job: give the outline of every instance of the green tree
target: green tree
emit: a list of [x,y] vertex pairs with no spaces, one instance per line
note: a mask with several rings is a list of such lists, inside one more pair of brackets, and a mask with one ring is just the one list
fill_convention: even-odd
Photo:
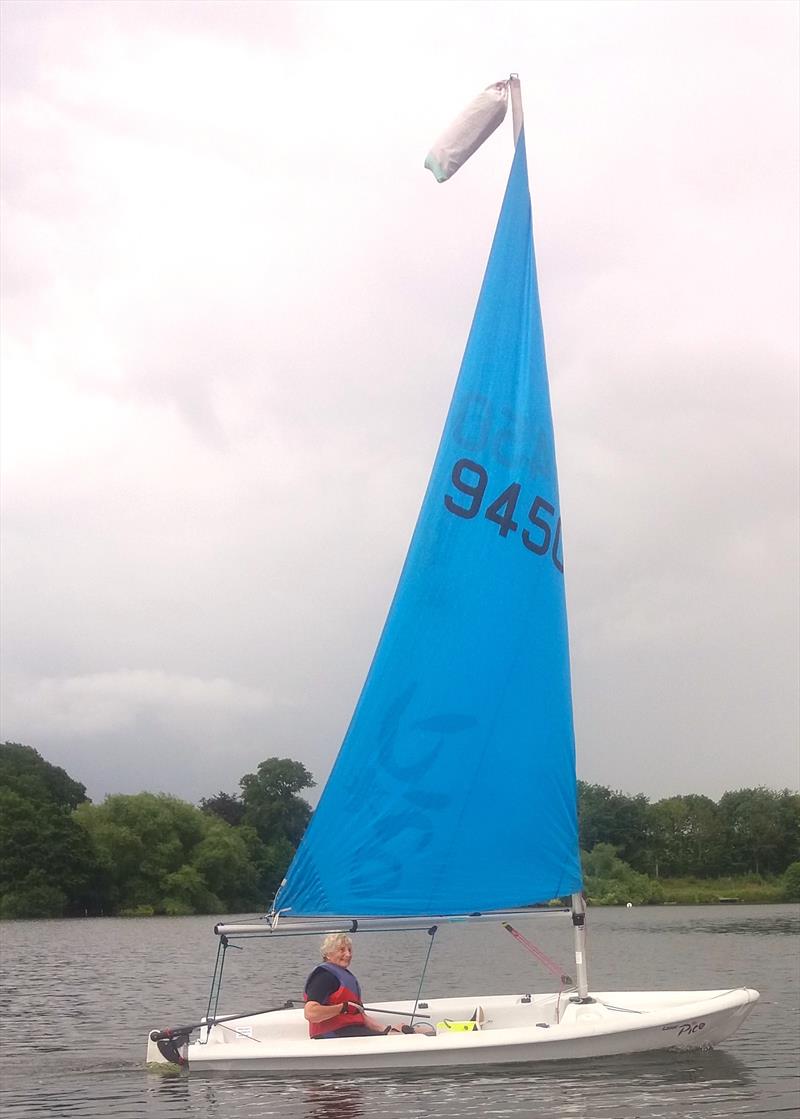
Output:
[[598,843],[611,844],[623,860],[639,870],[648,871],[652,869],[652,840],[650,828],[649,802],[642,793],[632,797],[600,785],[578,781],[578,804],[581,850],[592,851]]
[[72,809],[87,799],[85,786],[69,777],[66,771],[45,761],[34,748],[17,743],[5,742],[0,745],[0,788],[10,789],[35,803],[47,801],[60,807]]
[[780,821],[779,828],[780,837],[776,846],[776,864],[780,870],[786,869],[792,863],[800,859],[800,794],[785,789],[776,794],[776,810]]
[[651,828],[656,874],[664,876],[691,876],[709,877],[720,873],[724,855],[724,836],[717,805],[706,796],[690,794],[663,799],[651,807]]
[[779,874],[800,855],[798,840],[800,821],[800,796],[787,790],[776,792],[763,787],[741,789],[725,793],[719,802],[719,809],[730,866],[738,873]]
[[224,903],[210,891],[199,869],[191,864],[184,864],[177,870],[165,876],[162,883],[163,895],[159,900],[158,911],[170,916],[181,916],[222,910]]
[[663,899],[660,885],[642,874],[635,871],[617,856],[615,848],[610,844],[600,843],[590,853],[582,852],[582,863],[586,894],[591,902],[608,905],[641,904],[655,903]]
[[229,911],[263,906],[266,896],[264,887],[259,875],[260,843],[251,828],[235,828],[212,816],[204,837],[194,850],[191,857],[191,865],[202,877],[207,889],[224,901]]
[[219,911],[257,904],[257,875],[244,838],[220,819],[174,797],[163,794],[143,793],[131,796],[118,794],[108,797],[102,805],[80,805],[75,818],[91,838],[99,858],[105,912],[135,913],[149,911],[172,914]]
[[243,823],[252,830],[259,841],[258,849],[254,851],[262,896],[267,902],[273,898],[311,817],[311,809],[307,802],[298,795],[302,790],[316,786],[312,774],[300,763],[291,759],[272,757],[260,762],[255,774],[245,774],[240,781],[244,811]]
[[260,909],[273,896],[312,813],[298,792],[315,784],[309,772],[299,762],[271,757],[242,778],[240,798],[223,792],[201,802],[201,809],[166,794],[113,795],[97,806],[87,800],[84,786],[58,767],[46,762],[34,748],[9,741],[0,746],[0,917],[55,916],[82,913],[182,913]]
[[782,877],[782,883],[785,901],[800,901],[800,861],[795,861],[788,866]]
[[67,810],[47,799],[37,801],[21,795],[13,789],[0,786],[0,917],[55,917],[81,913],[94,908],[94,885],[98,869],[94,849]]
[[200,807],[203,812],[217,816],[232,826],[238,826],[243,822],[245,811],[245,806],[240,797],[231,795],[221,790],[216,796],[209,798],[201,798]]
[[300,763],[291,759],[272,757],[260,762],[255,774],[246,774],[241,778],[242,800],[245,807],[244,822],[252,826],[264,844],[268,846],[285,839],[293,847],[297,846],[311,817],[311,809],[307,802],[298,795],[303,789],[315,787],[315,781],[307,769]]
[[0,917],[48,917],[81,913],[93,907],[95,878],[97,867],[94,851],[71,816],[72,808],[86,800],[85,787],[70,777],[62,768],[51,765],[32,747],[7,741],[0,746]]

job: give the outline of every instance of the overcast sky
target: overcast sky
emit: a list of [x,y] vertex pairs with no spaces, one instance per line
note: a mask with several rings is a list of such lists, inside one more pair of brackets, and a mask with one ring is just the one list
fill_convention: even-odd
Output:
[[268,755],[298,758],[324,783],[360,691],[408,545],[460,363],[513,153],[510,118],[450,184],[438,185],[421,164],[432,141],[476,93],[515,70],[522,78],[537,253],[560,469],[579,777],[648,796],[798,784],[798,7],[793,3],[419,3],[3,2],[3,670],[1,738],[28,743],[87,785],[90,796],[161,789],[191,800],[227,790]]

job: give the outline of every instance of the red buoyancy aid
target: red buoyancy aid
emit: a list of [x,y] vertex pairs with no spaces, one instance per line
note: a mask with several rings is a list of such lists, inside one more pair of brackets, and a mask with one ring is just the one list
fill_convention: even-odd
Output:
[[[347,1026],[365,1025],[365,1019],[363,1013],[356,1007],[361,999],[360,991],[356,992],[342,982],[340,972],[345,969],[334,969],[330,964],[320,965],[340,979],[340,984],[328,997],[323,1005],[332,1005],[345,1002],[349,1002],[348,1013],[341,1013],[333,1017],[317,1023],[309,1022],[309,1037],[317,1038]],[[308,995],[304,992],[304,1001],[308,1001]]]

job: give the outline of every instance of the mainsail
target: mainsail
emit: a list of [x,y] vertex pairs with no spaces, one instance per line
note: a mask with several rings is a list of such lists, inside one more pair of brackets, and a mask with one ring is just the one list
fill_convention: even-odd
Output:
[[274,902],[274,909],[296,916],[458,914],[523,906],[580,891],[574,748],[560,517],[551,413],[534,257],[524,132],[519,138],[474,320],[433,470],[395,596],[354,716],[314,816]]

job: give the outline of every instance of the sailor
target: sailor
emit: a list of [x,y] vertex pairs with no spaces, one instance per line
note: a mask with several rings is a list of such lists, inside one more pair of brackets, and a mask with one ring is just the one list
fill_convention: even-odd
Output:
[[362,996],[359,981],[349,969],[352,957],[352,941],[346,934],[334,933],[326,936],[321,945],[322,963],[311,972],[305,984],[304,996],[305,1002],[304,1015],[309,1024],[310,1038],[337,1038],[381,1035],[392,1032],[417,1032],[410,1026],[384,1027],[365,1013],[362,1007]]

